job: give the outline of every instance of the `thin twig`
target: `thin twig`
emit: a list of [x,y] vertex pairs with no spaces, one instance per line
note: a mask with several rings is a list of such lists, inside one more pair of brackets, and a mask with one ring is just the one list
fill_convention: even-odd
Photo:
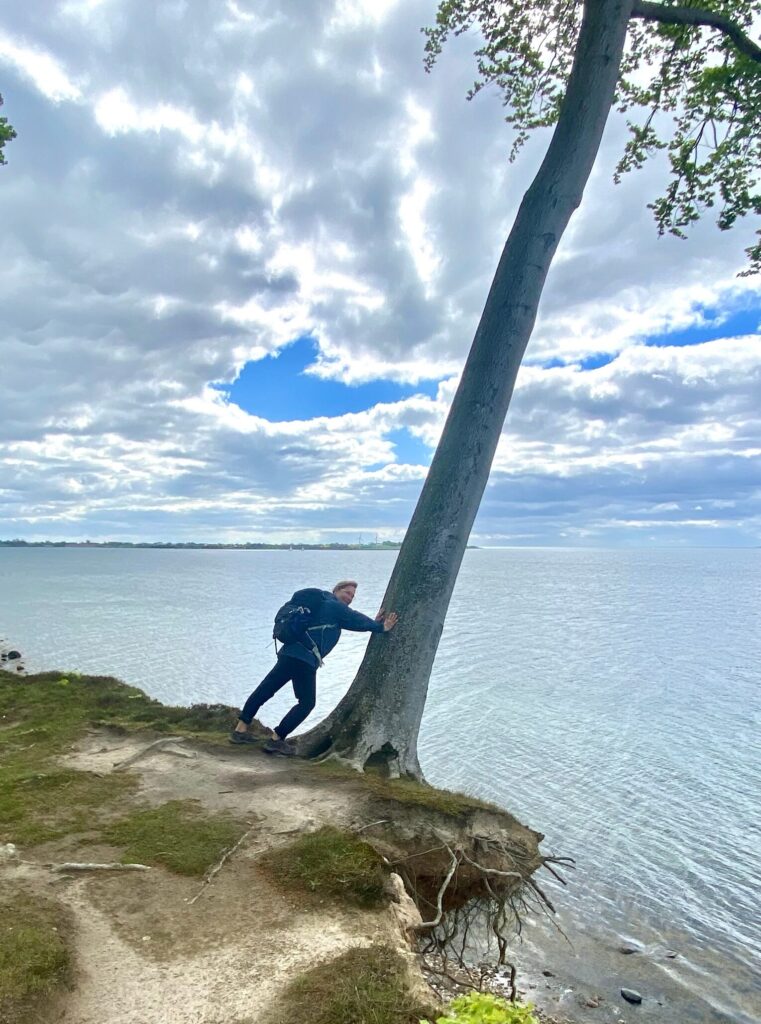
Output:
[[230,856],[232,856],[241,845],[255,829],[259,823],[255,822],[234,845],[226,850],[218,862],[207,873],[201,888],[195,896],[189,901],[189,905],[193,905],[199,898]]

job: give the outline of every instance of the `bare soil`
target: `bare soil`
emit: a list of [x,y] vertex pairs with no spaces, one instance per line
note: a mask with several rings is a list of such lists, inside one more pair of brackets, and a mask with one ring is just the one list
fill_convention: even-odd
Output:
[[[117,862],[122,851],[73,837],[20,852],[21,859],[0,866],[0,878],[53,895],[72,911],[75,973],[73,990],[43,1008],[40,1024],[262,1024],[286,983],[318,961],[331,958],[354,946],[385,942],[404,951],[413,971],[416,962],[404,939],[400,917],[409,923],[416,913],[404,900],[380,911],[361,911],[305,895],[283,895],[257,867],[257,858],[265,850],[325,824],[352,826],[367,820],[361,787],[320,778],[318,768],[261,753],[256,747],[215,748],[182,740],[152,750],[126,770],[139,777],[139,790],[127,803],[157,805],[176,799],[192,799],[211,812],[225,811],[250,825],[249,835],[209,884],[155,867],[149,871],[56,875],[47,865],[66,861]],[[68,767],[106,774],[146,747],[153,737],[100,730],[89,733],[62,762]]]

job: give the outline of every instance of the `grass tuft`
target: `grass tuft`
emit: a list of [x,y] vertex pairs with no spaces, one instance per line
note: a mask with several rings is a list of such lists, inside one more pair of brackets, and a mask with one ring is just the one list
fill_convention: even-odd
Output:
[[247,829],[245,825],[227,816],[206,814],[192,801],[179,801],[175,800],[154,808],[138,810],[102,830],[101,837],[108,844],[125,847],[122,863],[134,862],[163,866],[180,875],[202,875],[222,857],[223,853],[237,842]]
[[331,826],[325,826],[286,845],[269,851],[260,858],[259,863],[276,884],[288,890],[302,890],[365,908],[377,907],[388,904],[387,875],[380,853],[354,835]]
[[273,1009],[271,1017],[273,1024],[357,1024],[417,1024],[431,1009],[418,1003],[409,993],[404,962],[400,955],[389,947],[376,945],[366,948],[355,948],[330,961],[322,963],[295,979],[287,988]]
[[68,922],[61,907],[40,897],[17,892],[12,894],[0,893],[0,1021],[13,1021],[17,1024],[36,1018],[36,1007],[39,1000],[48,996],[58,988],[67,985],[70,979],[70,956],[66,941]]

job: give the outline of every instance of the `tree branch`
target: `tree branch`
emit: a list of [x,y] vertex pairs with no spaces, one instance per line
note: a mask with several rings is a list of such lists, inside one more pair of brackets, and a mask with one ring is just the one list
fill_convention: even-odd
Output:
[[699,8],[677,7],[666,7],[662,3],[650,2],[650,0],[635,0],[631,16],[648,21],[655,21],[660,23],[711,27],[717,29],[730,38],[738,50],[755,61],[761,63],[761,49],[734,21],[719,13]]

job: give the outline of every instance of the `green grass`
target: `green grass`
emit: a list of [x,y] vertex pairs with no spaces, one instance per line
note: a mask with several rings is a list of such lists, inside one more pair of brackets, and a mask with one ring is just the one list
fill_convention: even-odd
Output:
[[198,705],[188,708],[165,706],[115,679],[53,672],[23,678],[0,671],[0,840],[29,845],[88,830],[107,814],[111,814],[121,798],[137,789],[137,780],[130,774],[104,776],[61,768],[55,763],[90,727],[100,725],[125,730],[145,730],[182,735],[217,743],[225,742],[236,710],[220,705]]
[[268,851],[258,862],[277,885],[291,891],[305,891],[365,908],[378,907],[388,903],[389,898],[386,887],[387,874],[381,856],[368,844],[351,834],[330,826],[326,826],[287,845]]
[[0,767],[0,840],[28,846],[56,839],[67,835],[87,832],[105,809],[115,801],[136,789],[137,779],[124,775],[100,777],[92,773],[47,767],[42,772],[30,766],[6,761]]
[[69,982],[70,960],[66,939],[68,922],[61,908],[43,898],[22,893],[10,893],[3,891],[0,895],[0,1021],[19,1023],[37,1018],[36,1007],[42,999]]
[[246,825],[224,815],[210,815],[202,810],[192,801],[171,801],[154,808],[138,810],[101,830],[101,838],[108,844],[125,847],[122,859],[123,863],[136,862],[151,865],[160,865],[180,875],[202,875],[220,859],[223,853],[237,842],[246,830]]
[[0,671],[0,724],[10,723],[15,726],[42,727],[49,741],[69,743],[89,725],[106,725],[131,730],[152,730],[214,740],[224,740],[237,714],[236,709],[222,705],[201,704],[190,707],[166,706],[137,689],[110,677],[84,676],[74,673],[52,672],[22,678]]
[[431,1008],[418,1003],[408,993],[404,962],[399,954],[386,946],[351,949],[337,958],[318,965],[294,980],[271,1009],[272,1024],[395,1024],[417,1024],[423,1016],[431,1013]]
[[365,771],[361,776],[351,768],[329,761],[315,765],[315,770],[324,775],[347,781],[359,781],[375,797],[414,807],[431,809],[447,815],[462,818],[477,810],[488,811],[512,818],[507,811],[497,805],[466,794],[441,789],[408,779],[388,779],[374,771]]

